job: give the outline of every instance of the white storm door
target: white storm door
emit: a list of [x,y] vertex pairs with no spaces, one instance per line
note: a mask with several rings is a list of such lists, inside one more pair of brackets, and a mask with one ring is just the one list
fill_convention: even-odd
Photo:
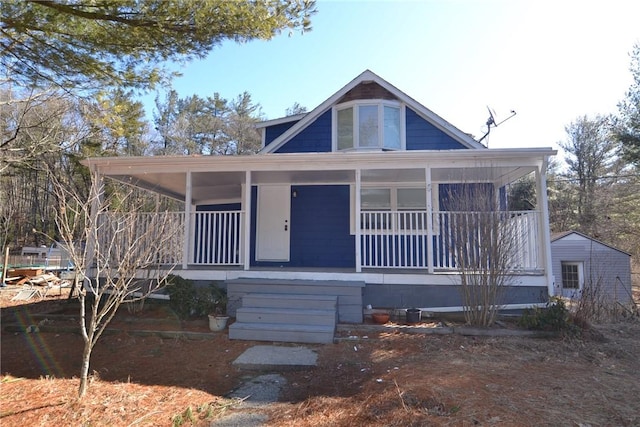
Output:
[[257,207],[256,246],[256,260],[261,261],[289,261],[290,257],[290,205],[291,199],[289,185],[264,185],[258,187]]

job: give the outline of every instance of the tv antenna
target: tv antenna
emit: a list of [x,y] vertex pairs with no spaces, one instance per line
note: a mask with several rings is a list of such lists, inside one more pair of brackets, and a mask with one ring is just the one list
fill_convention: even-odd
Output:
[[[487,131],[477,142],[481,142],[487,137],[488,137],[492,127],[496,127],[505,122],[516,115],[516,112],[513,110],[510,111],[510,116],[499,122],[496,121],[495,115],[495,111],[492,111],[487,105],[487,109],[489,113],[489,117],[486,122],[487,127]],[[487,145],[488,148],[488,142]]]

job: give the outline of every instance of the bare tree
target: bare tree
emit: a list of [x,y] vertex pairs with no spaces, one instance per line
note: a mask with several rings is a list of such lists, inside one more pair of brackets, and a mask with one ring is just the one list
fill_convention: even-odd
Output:
[[504,291],[512,282],[512,272],[517,263],[518,252],[522,244],[522,238],[518,233],[520,217],[517,213],[512,213],[501,210],[491,185],[479,184],[459,184],[451,188],[447,197],[446,208],[449,212],[449,225],[452,238],[452,249],[456,267],[460,275],[462,296],[465,319],[469,324],[477,326],[489,326],[493,324],[501,307]]
[[[53,184],[52,188],[58,201],[56,219],[59,235],[75,267],[77,296],[80,303],[80,324],[84,345],[80,377],[79,398],[87,392],[89,367],[92,350],[107,326],[123,303],[143,300],[166,284],[166,278],[181,254],[173,249],[181,247],[182,218],[177,213],[160,212],[158,201],[151,211],[142,212],[139,205],[126,202],[132,194],[132,189],[106,192],[104,183],[101,177],[93,173],[88,197],[81,196],[54,173],[51,177]],[[141,271],[144,277],[140,278]]]

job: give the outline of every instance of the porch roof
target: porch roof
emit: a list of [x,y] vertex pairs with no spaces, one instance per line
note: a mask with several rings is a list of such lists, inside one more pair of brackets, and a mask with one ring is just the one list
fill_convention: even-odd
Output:
[[355,182],[355,170],[362,171],[362,183],[425,183],[425,168],[431,168],[431,181],[440,183],[453,182],[489,182],[499,185],[504,185],[543,167],[548,157],[557,154],[552,148],[522,148],[518,149],[385,151],[271,154],[262,154],[247,156],[168,156],[146,157],[104,157],[87,159],[83,163],[102,175],[184,201],[186,192],[187,173],[192,172],[192,199],[195,204],[204,203],[213,199],[232,199],[240,197],[240,189],[246,178],[246,172],[251,172],[251,184],[285,183],[298,184],[342,184]]

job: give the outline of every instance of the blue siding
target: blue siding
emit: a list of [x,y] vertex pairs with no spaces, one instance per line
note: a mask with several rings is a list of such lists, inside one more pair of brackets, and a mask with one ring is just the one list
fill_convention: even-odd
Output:
[[[292,192],[296,191],[296,197],[291,198],[290,259],[289,263],[255,261],[256,203],[252,203],[251,232],[251,266],[258,266],[355,268],[355,238],[350,233],[350,191],[349,186],[335,186],[291,186]],[[252,198],[256,201],[257,187],[252,187]]]
[[[463,183],[458,184],[439,184],[439,198],[440,210],[447,211],[459,209],[456,205],[456,198],[460,196],[462,202],[466,204],[464,207],[470,210],[485,210],[481,203],[493,200],[494,186],[488,183]],[[478,202],[478,206],[471,206],[474,201]],[[474,194],[479,194],[475,198]]]
[[460,149],[465,149],[466,147],[431,124],[422,118],[415,112],[409,108],[406,108],[406,150],[437,150]]
[[320,116],[312,123],[303,130],[275,152],[279,153],[310,152],[331,152],[331,131],[332,127],[331,110],[329,110]]
[[[408,107],[406,113],[406,150],[435,150],[466,149],[466,147],[425,120]],[[331,152],[331,132],[332,128],[331,111],[327,110],[312,123],[275,152],[279,153],[312,152]],[[265,143],[269,144],[296,123],[286,123],[266,128]]]
[[199,212],[225,211],[241,210],[241,203],[230,203],[228,204],[222,204],[200,205],[196,206],[196,211]]
[[265,146],[267,146],[277,138],[298,122],[299,121],[291,121],[291,122],[270,126],[265,128]]

